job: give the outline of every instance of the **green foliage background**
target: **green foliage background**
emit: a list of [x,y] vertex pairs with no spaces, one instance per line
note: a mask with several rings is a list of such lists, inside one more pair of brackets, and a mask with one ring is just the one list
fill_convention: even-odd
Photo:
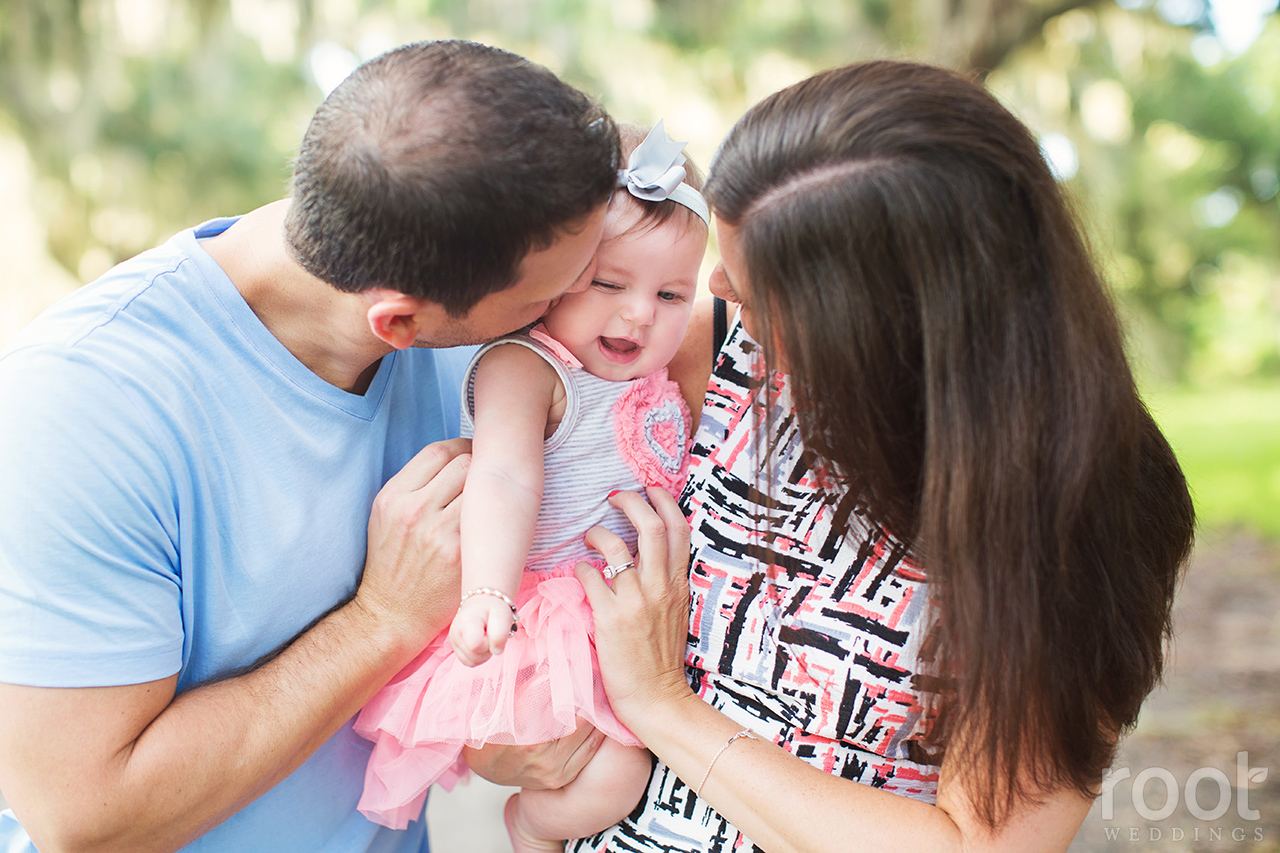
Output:
[[704,167],[733,120],[754,101],[820,68],[866,58],[911,56],[976,74],[1039,135],[1079,159],[1063,176],[1129,321],[1136,366],[1193,479],[1202,516],[1210,526],[1241,522],[1280,534],[1280,204],[1280,20],[1271,14],[1258,40],[1237,56],[1216,40],[1208,0],[406,0],[0,0],[0,134],[21,138],[35,170],[32,198],[53,258],[80,281],[204,218],[245,211],[287,193],[289,162],[313,109],[345,69],[397,43],[421,38],[468,37],[524,53],[599,98],[620,119],[647,122],[661,118]]

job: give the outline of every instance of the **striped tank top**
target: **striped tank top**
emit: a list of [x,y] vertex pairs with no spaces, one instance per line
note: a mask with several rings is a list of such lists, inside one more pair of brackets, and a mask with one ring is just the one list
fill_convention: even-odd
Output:
[[463,384],[462,434],[469,438],[474,432],[474,376],[481,357],[496,346],[521,345],[540,355],[556,372],[566,392],[565,414],[554,433],[544,441],[544,492],[525,569],[542,572],[599,556],[581,541],[586,531],[599,523],[621,537],[634,554],[637,534],[624,514],[606,502],[612,490],[642,491],[645,485],[660,485],[677,495],[683,485],[688,462],[690,416],[676,384],[668,379],[665,369],[642,379],[620,382],[601,379],[565,359],[550,346],[525,334],[504,337],[478,350],[467,370]]

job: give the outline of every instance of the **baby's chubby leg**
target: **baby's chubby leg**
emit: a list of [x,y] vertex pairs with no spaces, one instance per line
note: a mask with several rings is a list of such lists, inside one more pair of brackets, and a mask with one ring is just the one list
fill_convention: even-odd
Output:
[[563,840],[588,836],[615,824],[633,809],[646,787],[652,768],[650,754],[643,748],[626,746],[607,738],[594,756],[573,781],[559,789],[541,790],[523,789],[508,800],[504,814],[515,853],[536,853],[540,851],[563,851]]

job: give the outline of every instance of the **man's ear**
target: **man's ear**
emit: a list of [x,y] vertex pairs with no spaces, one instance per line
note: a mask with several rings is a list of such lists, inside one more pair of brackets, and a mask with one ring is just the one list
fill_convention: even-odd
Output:
[[424,315],[432,306],[430,301],[385,288],[375,288],[364,293],[369,303],[367,317],[370,328],[377,337],[396,349],[404,349],[412,345],[418,338],[423,327]]

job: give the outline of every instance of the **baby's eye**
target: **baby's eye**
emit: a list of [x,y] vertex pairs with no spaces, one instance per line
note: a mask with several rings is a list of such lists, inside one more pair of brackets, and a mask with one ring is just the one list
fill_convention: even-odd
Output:
[[593,280],[592,286],[600,290],[607,292],[614,292],[621,291],[623,288],[619,285],[597,280]]
[[667,302],[673,302],[682,300],[685,298],[683,294],[669,291],[661,291],[658,295],[661,300]]

